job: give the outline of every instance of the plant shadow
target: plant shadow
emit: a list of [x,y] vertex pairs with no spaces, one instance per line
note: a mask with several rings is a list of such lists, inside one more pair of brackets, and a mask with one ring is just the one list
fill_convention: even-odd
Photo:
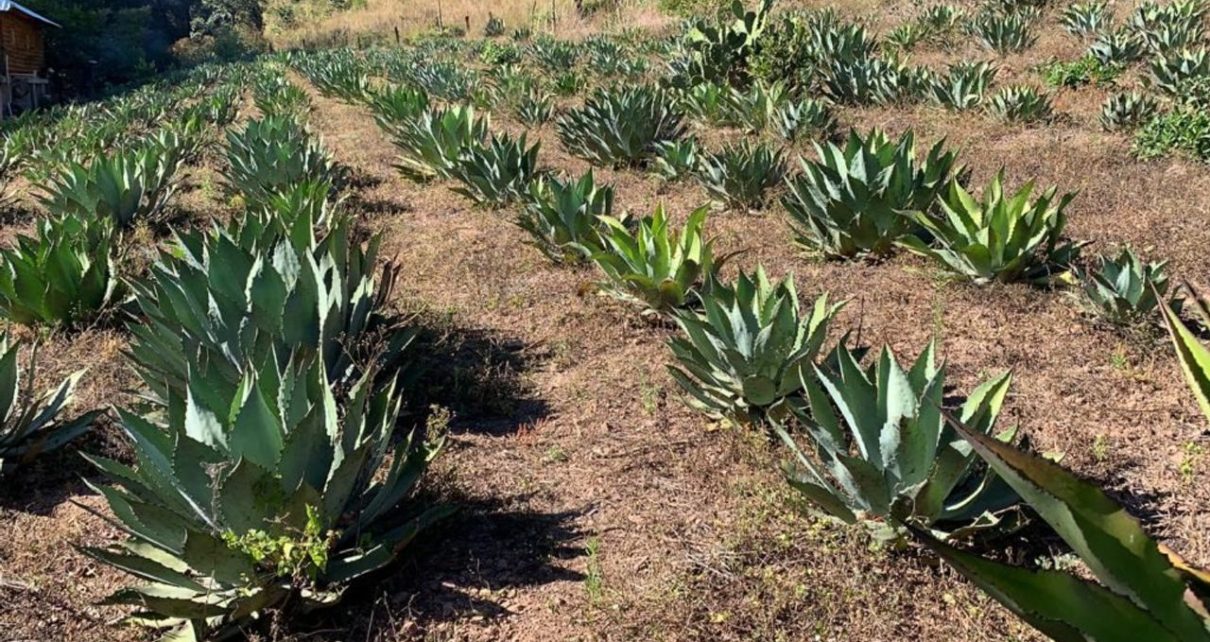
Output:
[[94,493],[83,480],[99,476],[97,469],[84,459],[82,453],[94,453],[114,459],[129,460],[129,451],[122,446],[116,434],[117,428],[107,416],[103,416],[91,430],[63,447],[40,455],[13,471],[0,487],[0,510],[20,512],[42,516],[50,516],[58,506],[71,498]]

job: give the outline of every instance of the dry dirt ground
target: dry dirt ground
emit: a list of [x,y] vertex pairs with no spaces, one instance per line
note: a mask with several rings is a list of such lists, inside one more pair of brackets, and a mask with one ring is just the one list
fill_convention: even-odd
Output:
[[[429,490],[461,504],[461,514],[421,539],[401,567],[348,597],[345,606],[307,623],[285,623],[271,636],[299,640],[632,640],[971,641],[1040,640],[1003,609],[918,552],[873,551],[863,533],[806,515],[780,477],[781,452],[758,438],[715,426],[684,406],[666,369],[669,330],[640,321],[634,311],[592,293],[593,272],[554,268],[526,243],[510,212],[475,209],[443,185],[414,186],[392,171],[394,152],[366,111],[313,94],[312,126],[359,178],[347,204],[385,236],[384,251],[404,268],[397,303],[425,325],[431,370],[419,387],[424,400],[454,409],[453,434]],[[861,341],[911,356],[936,336],[960,391],[1006,368],[1016,375],[1003,423],[1019,424],[1038,450],[1064,453],[1066,465],[1106,486],[1168,544],[1199,564],[1210,564],[1210,492],[1207,431],[1163,338],[1125,338],[1082,317],[1070,293],[1019,286],[977,287],[948,281],[928,263],[903,254],[881,263],[821,263],[794,248],[777,204],[760,213],[716,212],[707,224],[722,251],[747,250],[734,264],[749,269],[761,262],[774,276],[794,272],[803,299],[825,291],[850,302],[837,327],[860,328]],[[1063,118],[1045,127],[1007,126],[979,113],[955,115],[929,107],[841,110],[845,125],[915,131],[921,144],[946,136],[981,184],[1003,165],[1012,185],[1028,179],[1081,192],[1070,209],[1072,237],[1093,242],[1086,252],[1111,251],[1126,241],[1152,259],[1169,258],[1177,278],[1209,287],[1210,170],[1180,158],[1143,163],[1130,159],[1128,137],[1099,132],[1094,116],[1105,89],[1065,90],[1055,102]],[[115,624],[122,611],[93,604],[124,579],[75,552],[71,545],[103,543],[118,534],[92,511],[104,506],[78,479],[90,473],[72,450],[38,464],[0,496],[0,640],[137,640],[144,633]],[[109,404],[134,379],[121,364],[122,331],[100,328],[50,342],[48,372],[63,373],[82,362],[93,366],[81,406]],[[664,185],[642,173],[597,171],[617,188],[617,207],[643,214],[662,201],[679,220],[705,199],[696,184]],[[1002,61],[999,81],[1034,78],[1030,66],[1052,55],[1074,57],[1082,48],[1051,23],[1033,51]],[[541,131],[543,165],[578,175],[588,165],[565,154],[549,127]],[[1002,543],[1007,557],[1030,557],[1046,547],[1021,536]],[[108,427],[78,447],[121,452],[121,444]],[[988,56],[974,48],[920,53],[919,61]],[[506,117],[496,117],[495,130],[519,131]],[[699,134],[713,143],[734,135],[718,131]],[[883,21],[907,14],[896,5]]]

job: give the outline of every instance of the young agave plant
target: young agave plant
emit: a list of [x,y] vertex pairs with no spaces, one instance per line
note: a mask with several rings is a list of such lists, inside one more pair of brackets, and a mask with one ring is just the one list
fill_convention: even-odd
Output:
[[824,137],[836,128],[836,119],[831,109],[823,101],[808,98],[798,101],[790,101],[778,108],[772,116],[773,131],[783,140],[792,142],[811,134],[818,134]]
[[670,313],[674,310],[689,307],[698,295],[713,281],[717,270],[726,259],[716,260],[713,255],[713,241],[705,239],[702,230],[707,214],[707,208],[700,208],[692,213],[679,235],[671,229],[662,204],[651,216],[643,218],[633,229],[617,218],[607,216],[601,217],[607,228],[602,236],[603,250],[593,255],[593,260],[607,277],[601,285],[604,292],[618,299],[641,307],[645,316]]
[[936,215],[920,211],[909,214],[936,240],[932,246],[918,237],[904,237],[900,243],[915,253],[934,259],[955,274],[978,283],[1026,281],[1041,283],[1049,281],[1056,273],[1067,269],[1078,255],[1079,245],[1064,241],[1062,237],[1066,222],[1064,210],[1075,194],[1066,194],[1056,200],[1056,188],[1047,189],[1036,201],[1029,201],[1035,185],[1030,181],[1013,195],[1005,195],[1002,170],[983,191],[982,202],[977,201],[956,182],[950,184],[948,193],[939,199],[940,213]]
[[1112,15],[1108,10],[1108,6],[1105,2],[1097,1],[1074,3],[1063,10],[1060,16],[1060,22],[1071,35],[1082,36],[1102,32],[1111,24]]
[[389,135],[395,135],[401,127],[417,119],[430,108],[429,96],[422,89],[410,86],[392,85],[386,88],[370,94],[368,103],[380,128]]
[[1122,326],[1135,324],[1156,313],[1157,307],[1161,305],[1169,286],[1169,279],[1166,272],[1167,262],[1143,263],[1129,247],[1123,247],[1116,258],[1101,256],[1095,268],[1081,272],[1080,277],[1084,297],[1090,310],[1100,318],[1112,324]]
[[712,82],[702,82],[678,93],[678,105],[688,116],[701,123],[716,125],[734,125],[734,115],[730,112],[732,104],[729,99],[732,89]]
[[887,60],[879,57],[868,57],[853,59],[834,59],[822,71],[823,92],[835,103],[855,105],[881,105],[916,97],[926,85],[919,69],[913,69],[894,59]]
[[672,96],[662,89],[642,85],[631,88],[617,88],[610,90],[601,90],[586,100],[583,107],[568,112],[558,118],[556,125],[560,140],[570,153],[599,166],[635,166],[647,160],[654,154],[658,143],[680,139],[685,131],[682,114],[674,108]]
[[38,198],[51,214],[57,217],[70,216],[109,219],[120,228],[128,227],[139,221],[155,221],[162,216],[179,186],[177,172],[183,163],[186,151],[183,146],[161,147],[154,143],[138,148],[100,156],[86,166],[78,162],[69,162],[62,172],[41,186]]
[[953,546],[910,524],[914,535],[964,576],[1041,633],[1056,640],[1099,642],[1138,640],[1161,642],[1210,642],[1210,571],[1189,566],[1182,558],[1149,536],[1134,517],[1097,487],[1051,462],[1001,442],[950,417],[952,427],[971,449],[1063,539],[1096,579],[1090,580],[1053,569],[1027,569],[988,559]]
[[546,123],[552,118],[554,111],[554,105],[553,100],[549,94],[531,91],[517,102],[514,109],[514,115],[519,121],[528,127],[540,127]]
[[392,135],[392,142],[400,153],[399,163],[394,166],[403,176],[418,182],[451,178],[466,153],[481,147],[488,134],[490,121],[490,116],[477,117],[474,108],[469,106],[457,106],[444,109],[428,109],[417,118],[401,125]]
[[[908,369],[904,369],[890,350],[884,347],[876,362],[863,372],[857,358],[841,343],[833,354],[834,366],[814,366],[813,373],[802,378],[805,402],[795,408],[795,415],[806,430],[812,447],[803,450],[783,427],[775,428],[795,457],[788,469],[788,480],[807,500],[828,514],[849,524],[864,522],[879,541],[897,540],[906,534],[904,523],[922,528],[943,539],[962,539],[980,530],[1004,525],[1006,513],[1021,500],[988,468],[979,465],[975,451],[947,426],[944,417],[946,368],[936,363],[935,346],[931,343]],[[1012,380],[1008,373],[979,385],[961,407],[961,418],[984,436],[992,433]],[[998,433],[996,440],[1012,441],[1015,428]]]
[[1137,128],[1152,118],[1158,110],[1158,103],[1154,98],[1148,95],[1133,91],[1115,94],[1110,96],[1103,105],[1099,119],[1103,128],[1108,131],[1117,131]]
[[499,207],[521,199],[528,194],[530,185],[538,175],[538,156],[540,149],[540,142],[528,147],[525,133],[515,140],[507,134],[493,135],[488,145],[470,147],[451,170],[451,177],[461,184],[452,191],[469,198],[478,204]]
[[1009,122],[1026,123],[1046,122],[1054,116],[1050,98],[1033,86],[1010,86],[1003,89],[993,97],[988,108],[991,113],[1002,120]]
[[394,447],[390,464],[387,456],[403,401],[394,383],[378,387],[373,370],[362,374],[342,396],[326,378],[324,361],[295,355],[280,365],[271,357],[243,374],[236,389],[227,388],[221,376],[191,361],[187,371],[188,417],[165,421],[121,411],[121,423],[136,455],[133,467],[102,457],[88,458],[111,479],[113,486],[88,485],[105,497],[127,539],[109,547],[83,549],[91,557],[136,576],[142,583],[116,591],[107,601],[139,607],[132,621],[166,631],[167,639],[192,642],[233,635],[273,608],[302,613],[334,604],[353,581],[394,561],[416,534],[451,512],[447,506],[424,506],[411,497],[419,479],[440,448],[439,435],[424,443],[412,434]]
[[1029,16],[1019,12],[1006,13],[992,12],[983,15],[974,21],[972,25],[975,35],[984,46],[1002,55],[1021,52],[1031,47],[1037,41],[1037,36],[1032,27],[1032,22]]
[[676,181],[691,176],[696,172],[702,157],[697,140],[691,137],[673,141],[666,141],[657,144],[653,165],[655,172],[668,181]]
[[702,156],[696,171],[696,176],[711,198],[723,203],[729,208],[755,210],[762,209],[766,201],[766,193],[781,182],[786,173],[783,149],[775,149],[763,143],[753,144],[745,140],[738,144],[728,144],[717,154],[707,153]]
[[789,92],[783,83],[766,84],[758,82],[746,91],[733,90],[727,93],[725,111],[735,123],[753,133],[762,132],[767,128],[778,110],[790,100]]
[[1128,30],[1119,30],[1112,32],[1101,33],[1089,47],[1088,54],[1105,66],[1121,66],[1140,60],[1144,53],[1144,43],[1132,32]]
[[270,196],[298,183],[310,181],[333,184],[337,177],[337,171],[333,161],[321,144],[310,136],[304,127],[291,117],[271,116],[260,120],[249,121],[242,130],[229,132],[227,152],[228,168],[225,174],[229,191],[242,196],[246,203],[253,205],[262,202]]
[[787,399],[801,395],[804,376],[809,376],[827,334],[830,323],[843,304],[829,305],[827,294],[816,299],[809,315],[803,315],[792,276],[777,284],[771,284],[762,267],[753,276],[740,272],[734,287],[717,284],[701,296],[703,311],[680,310],[674,315],[683,335],[670,339],[669,345],[679,365],[669,366],[670,373],[689,397],[689,404],[715,419],[725,419],[741,425],[762,424],[772,410]]
[[886,256],[893,250],[895,241],[914,231],[913,224],[899,213],[905,210],[927,210],[947,183],[959,172],[955,153],[944,151],[944,140],[935,144],[924,159],[917,159],[913,133],[908,132],[897,141],[890,141],[882,131],[873,130],[864,139],[854,131],[843,148],[828,142],[826,148],[815,144],[819,161],[801,161],[802,173],[786,180],[787,192],[780,200],[787,211],[789,224],[799,244],[830,257],[848,259],[861,255]]
[[531,235],[531,243],[553,262],[559,264],[580,264],[588,261],[603,248],[601,236],[605,228],[600,217],[612,216],[614,196],[613,187],[596,184],[594,173],[590,170],[577,181],[563,181],[557,178],[538,180],[531,184],[529,201],[518,217],[517,224]]
[[1150,85],[1170,96],[1178,96],[1182,94],[1189,82],[1210,76],[1210,59],[1205,48],[1194,50],[1183,49],[1170,55],[1158,57],[1151,62],[1150,69]]
[[962,62],[950,65],[948,75],[934,78],[930,86],[930,95],[933,101],[939,105],[954,110],[963,110],[973,108],[981,104],[987,89],[996,75],[996,68],[990,63],[985,61],[976,63],[970,62]]
[[0,316],[12,322],[27,326],[68,327],[91,320],[118,303],[124,289],[117,270],[114,248],[115,234],[113,224],[107,219],[91,219],[68,215],[43,219],[38,222],[35,237],[18,235],[15,247],[0,249]]
[[33,395],[32,386],[22,390],[22,374],[27,375],[32,384],[35,379],[36,348],[27,373],[22,373],[19,361],[19,343],[10,341],[7,333],[0,333],[0,448],[0,476],[6,475],[41,454],[56,449],[85,433],[102,411],[93,411],[72,419],[59,417],[73,401],[75,388],[84,371],[78,371],[67,378],[54,389],[37,396]]

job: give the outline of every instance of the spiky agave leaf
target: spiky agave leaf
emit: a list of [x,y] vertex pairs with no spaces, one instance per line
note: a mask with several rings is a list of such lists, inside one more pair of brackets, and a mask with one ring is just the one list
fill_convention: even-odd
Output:
[[539,175],[538,156],[541,145],[540,141],[527,147],[527,136],[523,133],[517,140],[507,134],[493,135],[487,145],[470,147],[450,170],[451,177],[461,184],[452,190],[478,203],[494,207],[502,206],[519,200],[528,193],[530,185]]
[[[1210,421],[1210,351],[1199,341],[1198,336],[1191,331],[1179,317],[1176,310],[1166,305],[1159,305],[1173,342],[1182,371],[1189,386],[1196,396],[1202,412]],[[1190,286],[1186,285],[1191,295],[1188,300],[1203,323],[1210,324],[1210,303]]]
[[247,203],[255,204],[300,182],[320,182],[335,184],[338,178],[335,164],[319,142],[310,135],[292,116],[268,116],[262,119],[249,121],[242,130],[228,132],[227,152],[228,168],[224,174],[229,192],[242,196]]
[[517,224],[531,236],[530,242],[553,262],[563,264],[578,264],[588,262],[593,255],[603,249],[602,234],[606,229],[600,217],[613,215],[614,192],[612,186],[596,184],[594,173],[590,170],[577,181],[565,181],[557,177],[535,181],[530,188],[530,199],[517,217]]
[[1050,461],[1019,450],[968,427],[964,422],[949,416],[950,424],[980,457],[1071,547],[1100,583],[1055,570],[1030,570],[983,558],[947,544],[912,526],[918,537],[957,570],[1036,629],[1056,640],[1076,642],[1111,642],[1146,639],[1161,642],[1205,642],[1210,640],[1210,572],[1192,567],[1147,534],[1136,519],[1100,489]]

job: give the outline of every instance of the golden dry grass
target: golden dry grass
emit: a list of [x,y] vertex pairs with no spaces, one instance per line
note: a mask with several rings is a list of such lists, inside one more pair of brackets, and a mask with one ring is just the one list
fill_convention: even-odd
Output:
[[276,47],[288,47],[314,44],[351,43],[394,39],[396,31],[405,38],[442,27],[463,27],[470,36],[481,36],[485,25],[492,15],[501,18],[509,31],[526,25],[535,32],[551,32],[565,38],[580,37],[610,24],[648,29],[662,26],[670,19],[659,11],[654,0],[622,0],[617,10],[603,11],[584,19],[578,14],[575,0],[498,0],[494,2],[471,0],[367,0],[365,6],[307,21],[303,26],[277,32],[270,37]]

